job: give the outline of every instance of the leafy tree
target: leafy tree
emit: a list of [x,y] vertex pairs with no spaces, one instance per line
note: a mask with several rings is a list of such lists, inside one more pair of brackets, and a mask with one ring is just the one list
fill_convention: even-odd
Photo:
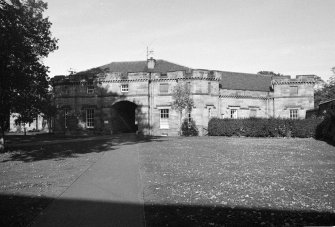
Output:
[[41,102],[47,98],[49,83],[47,75],[48,69],[42,62],[43,58],[47,57],[49,53],[57,49],[57,39],[53,38],[50,31],[51,23],[46,17],[43,17],[43,13],[47,8],[47,4],[40,0],[0,0],[0,107],[0,150],[4,150],[4,132],[8,127],[9,115],[14,112],[20,115],[18,122],[31,122],[32,120],[41,109]]
[[321,102],[333,99],[335,99],[335,67],[334,67],[331,69],[334,73],[321,89],[316,90],[314,93],[314,98],[315,106],[316,108],[319,104]]
[[256,74],[265,75],[278,76],[282,76],[284,75],[279,73],[275,73],[272,71],[260,71]]
[[[172,96],[173,100],[174,100],[172,104],[173,109],[177,110],[179,113],[179,124],[181,129],[182,121],[182,114],[184,110],[188,110],[186,111],[191,112],[194,104],[194,102],[191,96],[190,90],[189,86],[185,83],[178,83],[173,89]],[[180,134],[181,134],[180,130],[179,133]]]

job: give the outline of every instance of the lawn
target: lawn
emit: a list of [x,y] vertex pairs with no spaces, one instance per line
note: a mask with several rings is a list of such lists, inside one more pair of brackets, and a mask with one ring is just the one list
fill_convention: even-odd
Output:
[[[103,152],[111,149],[111,143],[104,143],[100,140],[96,141],[84,141],[72,143],[71,142],[48,145],[38,145],[15,148],[9,148],[9,152],[0,154],[0,169],[1,173],[0,184],[0,211],[1,215],[0,222],[0,226],[27,226],[36,216],[40,212],[48,206],[53,199],[59,195],[87,169],[100,158]],[[38,141],[41,137],[36,138],[24,137],[20,137],[26,140]]]
[[[143,190],[146,226],[222,226],[239,225],[250,226],[255,225],[274,226],[335,225],[335,148],[326,143],[312,139],[242,138],[212,137],[163,137],[153,139],[144,143],[134,143],[134,149],[139,150],[141,175]],[[0,209],[1,215],[0,226],[26,226],[58,196],[94,163],[101,158],[105,151],[113,150],[117,144],[131,144],[126,137],[125,141],[114,139],[91,140],[51,144],[22,146],[15,148],[10,148],[10,152],[0,154]],[[31,138],[31,142],[38,142],[41,138]]]
[[275,139],[208,137],[194,137],[192,138],[169,138],[164,141],[153,142],[148,146],[142,148],[141,157],[146,220],[147,226],[193,226],[252,225],[279,226],[322,225],[335,224],[335,148],[325,143],[311,139]]

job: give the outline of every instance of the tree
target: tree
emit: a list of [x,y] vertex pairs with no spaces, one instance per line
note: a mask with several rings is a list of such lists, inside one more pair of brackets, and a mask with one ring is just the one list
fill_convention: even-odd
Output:
[[173,100],[174,100],[172,104],[173,109],[177,110],[179,114],[179,125],[180,127],[179,134],[181,134],[182,118],[182,114],[184,110],[187,110],[187,112],[191,112],[194,104],[194,102],[191,96],[190,90],[189,86],[185,83],[178,83],[173,89],[172,96]]
[[279,73],[275,73],[272,71],[260,71],[256,74],[264,75],[277,76],[282,76],[284,75]]
[[0,107],[0,150],[4,150],[4,131],[8,129],[8,124],[10,113],[18,113],[20,116],[18,121],[25,122],[31,122],[41,109],[41,102],[47,98],[49,83],[47,74],[48,68],[42,62],[43,58],[47,57],[49,53],[57,49],[57,39],[53,38],[50,31],[51,23],[46,17],[43,17],[43,13],[47,8],[47,4],[40,0],[0,0]]
[[321,102],[333,99],[335,99],[335,67],[334,67],[330,70],[334,73],[324,85],[321,89],[315,90],[314,94],[314,98],[315,106],[316,108],[319,104]]
[[52,130],[52,119],[56,116],[57,112],[57,109],[53,102],[53,98],[51,90],[48,95],[47,94],[46,99],[43,99],[41,109],[41,113],[42,113],[44,118],[47,119],[48,128],[49,134]]

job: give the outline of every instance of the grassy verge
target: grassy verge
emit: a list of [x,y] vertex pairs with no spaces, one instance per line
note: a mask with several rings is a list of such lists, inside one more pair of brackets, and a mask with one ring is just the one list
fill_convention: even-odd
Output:
[[194,138],[171,138],[161,142],[152,142],[149,147],[142,147],[141,157],[146,219],[147,226],[211,226],[234,225],[256,226],[263,225],[269,226],[324,225],[335,224],[335,148],[323,142],[312,139],[268,139],[246,138],[196,137]]

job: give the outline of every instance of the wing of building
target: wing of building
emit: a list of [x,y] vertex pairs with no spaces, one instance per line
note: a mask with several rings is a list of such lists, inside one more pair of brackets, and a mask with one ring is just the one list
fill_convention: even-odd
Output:
[[56,76],[52,79],[55,95],[55,102],[60,112],[55,121],[55,131],[64,132],[76,124],[83,130],[109,132],[115,133],[120,132],[137,132],[153,135],[177,135],[180,127],[179,114],[172,106],[172,90],[177,83],[184,83],[189,86],[194,103],[191,113],[184,113],[183,118],[191,118],[195,121],[201,136],[206,130],[209,119],[213,117],[224,118],[247,118],[251,117],[266,118],[290,118],[294,119],[305,118],[306,110],[314,108],[314,77],[310,75],[302,75],[292,79],[288,76],[275,77],[265,75],[198,69],[193,69],[163,60],[148,59],[147,61],[115,62],[92,69],[67,76]]

